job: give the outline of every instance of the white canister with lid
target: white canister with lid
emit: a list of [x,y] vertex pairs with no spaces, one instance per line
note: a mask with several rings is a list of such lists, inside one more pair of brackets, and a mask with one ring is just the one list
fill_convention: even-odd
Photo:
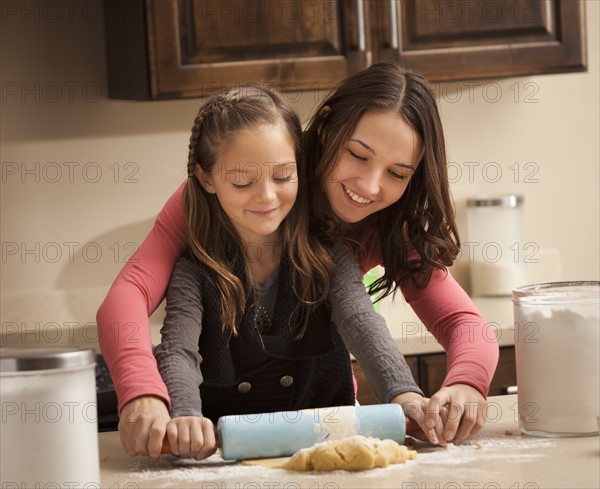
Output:
[[510,296],[513,288],[526,283],[524,264],[523,211],[522,206],[524,199],[519,195],[482,195],[467,200],[468,240],[464,242],[468,252],[471,283],[471,294],[475,296]]
[[2,406],[0,471],[3,484],[12,487],[83,487],[89,489],[100,487],[95,376],[95,355],[93,350],[83,350],[71,348],[0,348],[0,401]]

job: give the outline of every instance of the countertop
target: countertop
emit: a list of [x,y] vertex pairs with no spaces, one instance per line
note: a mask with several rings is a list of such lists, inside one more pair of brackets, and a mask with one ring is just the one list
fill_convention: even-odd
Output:
[[[55,291],[42,294],[14,294],[2,298],[3,321],[0,327],[0,346],[5,347],[16,347],[28,344],[56,346],[70,346],[100,350],[97,342],[98,333],[94,319],[98,306],[107,294],[106,288],[101,287],[67,291]],[[427,330],[411,308],[405,301],[401,294],[397,294],[395,301],[390,297],[383,300],[377,307],[385,320],[392,335],[404,355],[412,355],[443,352],[443,348]],[[511,297],[504,297],[473,297],[474,302],[498,339],[500,346],[514,345],[514,324]],[[165,313],[163,303],[150,318],[152,344],[157,345],[161,339],[160,333]]]
[[267,489],[287,488],[335,489],[344,487],[421,489],[428,488],[447,489],[478,488],[493,489],[503,487],[515,489],[562,488],[600,488],[600,440],[599,436],[576,438],[542,438],[520,435],[517,422],[517,395],[493,397],[489,398],[488,421],[484,431],[449,450],[424,444],[417,446],[417,459],[404,464],[362,472],[298,473],[280,470],[244,466],[236,462],[225,462],[216,455],[205,461],[184,461],[171,456],[164,456],[158,465],[150,465],[145,457],[129,457],[121,450],[118,432],[100,433],[101,487],[125,489],[164,488],[169,487],[215,489]]
[[[400,295],[393,301],[387,297],[381,303],[379,312],[384,318],[392,336],[404,355],[413,355],[444,352],[442,347],[426,328],[412,309]],[[501,297],[477,297],[471,298],[490,328],[489,333],[495,335],[500,346],[507,346],[514,345],[514,320],[512,299],[508,296]]]

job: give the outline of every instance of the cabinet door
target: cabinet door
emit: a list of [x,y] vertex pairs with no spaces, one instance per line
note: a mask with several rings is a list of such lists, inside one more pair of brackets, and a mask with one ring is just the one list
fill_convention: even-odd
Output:
[[[145,27],[123,22],[124,15],[107,15],[107,37],[119,38],[120,42],[108,42],[109,72],[112,87],[122,85],[126,79],[123,70],[127,70],[127,60],[141,56],[147,56],[147,63],[140,67],[147,79],[146,88],[139,90],[140,98],[174,98],[203,96],[221,88],[250,82],[261,81],[285,90],[326,90],[352,72],[365,68],[369,63],[370,40],[366,34],[370,28],[370,14],[363,1],[352,2],[315,0],[308,1],[234,0],[217,1],[195,0],[148,0],[144,2],[107,0],[105,8],[120,11],[143,11],[143,15],[139,16]],[[140,32],[146,37],[146,52],[130,52],[139,42]],[[127,42],[127,36],[137,31],[135,43]],[[122,65],[119,69],[110,70],[114,64]]]
[[[433,395],[441,386],[446,376],[447,370],[446,371],[447,358],[445,353],[425,355],[419,356],[419,377],[420,385],[426,397]],[[500,348],[498,365],[491,383],[488,396],[501,395],[509,393],[509,388],[516,386],[516,376],[515,353],[513,345]]]
[[499,362],[491,385],[489,395],[497,395],[512,394],[516,393],[516,370],[515,351],[514,347],[502,347],[500,350]]
[[438,354],[420,355],[418,358],[420,385],[425,397],[431,397],[441,386],[445,378],[447,372],[446,368],[447,364],[447,358],[445,353],[440,353]]
[[[407,363],[417,384],[421,387],[425,396],[430,397],[440,389],[447,373],[447,357],[445,353],[436,353],[432,354],[409,356],[405,357]],[[513,346],[500,347],[499,362],[489,390],[489,396],[501,395],[511,393],[516,385],[516,374],[515,351]],[[375,404],[379,402],[375,396],[362,370],[357,362],[353,361],[353,370],[358,386],[357,400],[364,405]]]
[[388,11],[379,14],[375,22],[378,35],[374,48],[379,59],[400,62],[434,81],[513,76],[586,70],[584,5],[582,0],[438,0],[382,0],[379,8]]

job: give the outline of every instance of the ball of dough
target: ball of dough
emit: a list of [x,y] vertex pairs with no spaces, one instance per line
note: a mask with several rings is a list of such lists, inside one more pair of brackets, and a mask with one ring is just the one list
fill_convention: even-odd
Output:
[[416,452],[408,449],[407,447],[389,439],[383,440],[361,436],[354,436],[346,438],[317,444],[310,448],[300,450],[289,459],[281,468],[298,471],[308,471],[313,470],[322,471],[345,470],[353,471],[373,469],[379,467],[386,467],[391,464],[403,463],[416,457]]

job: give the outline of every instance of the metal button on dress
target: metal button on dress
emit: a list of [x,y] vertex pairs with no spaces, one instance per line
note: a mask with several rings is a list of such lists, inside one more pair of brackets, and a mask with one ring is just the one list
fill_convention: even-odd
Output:
[[252,385],[248,382],[241,382],[238,386],[238,392],[239,392],[243,394],[248,393],[251,389]]
[[283,387],[288,387],[292,385],[294,381],[293,377],[289,375],[284,375],[286,376],[282,376],[280,380],[280,385]]

